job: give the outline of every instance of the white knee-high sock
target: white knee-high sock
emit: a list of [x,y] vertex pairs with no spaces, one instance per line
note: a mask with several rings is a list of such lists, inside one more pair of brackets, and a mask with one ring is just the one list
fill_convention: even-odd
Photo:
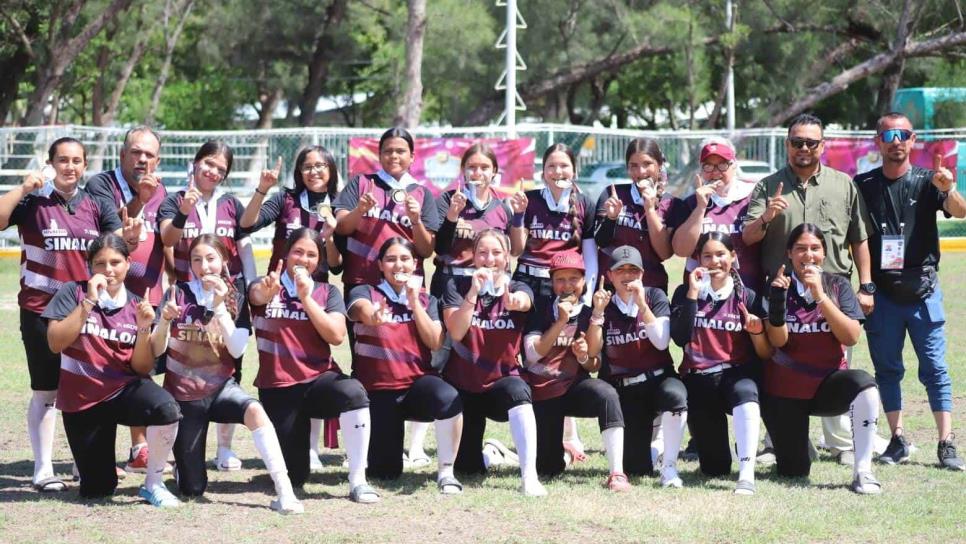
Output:
[[[408,430],[410,438],[410,444],[408,450],[410,459],[426,456],[424,449],[425,438],[429,428],[430,424],[426,422],[408,421]],[[439,439],[438,435],[437,440]]]
[[146,437],[148,448],[147,472],[145,478],[145,487],[149,489],[156,485],[163,484],[163,474],[168,457],[171,452],[178,431],[178,422],[165,425],[148,426],[146,430]]
[[623,473],[623,451],[624,431],[624,427],[612,427],[602,431],[601,436],[609,466],[609,470],[611,474],[618,473]]
[[310,421],[310,451],[314,452],[318,456],[320,452],[320,448],[319,446],[321,430],[323,425],[323,420],[312,418]]
[[536,466],[536,422],[532,404],[524,404],[511,408],[508,412],[509,425],[520,463],[521,475],[523,480],[537,479]]
[[57,391],[34,391],[28,404],[27,418],[28,424],[28,431],[34,457],[34,470],[33,479],[34,483],[54,475],[52,464],[52,456],[53,442],[55,431],[56,411],[54,407]]
[[444,420],[436,420],[435,426],[437,441],[438,475],[438,479],[453,476],[453,467],[458,450],[461,436],[463,420],[462,413],[455,416]]
[[274,482],[277,495],[281,497],[294,496],[292,485],[287,473],[287,469],[276,433],[273,425],[268,424],[255,429],[252,433],[254,444],[257,450]]
[[368,407],[341,413],[339,417],[340,425],[345,441],[345,447],[349,468],[348,476],[350,489],[366,483],[365,471],[371,430],[370,413]]
[[661,415],[657,415],[654,419],[652,425],[651,448],[650,447],[651,454],[652,466],[657,466],[658,458],[664,453],[664,435],[661,423]]
[[662,476],[668,479],[677,477],[677,473],[676,466],[687,418],[687,411],[680,412],[664,412],[661,414],[665,445],[662,466]]
[[576,417],[564,417],[563,428],[563,442],[568,442],[580,446],[581,450],[583,445],[579,436]]
[[874,441],[877,431],[878,412],[880,403],[880,399],[877,388],[871,387],[859,393],[853,401],[850,408],[855,459],[854,474],[872,471],[872,459],[874,447]]
[[759,436],[760,420],[760,405],[756,402],[747,402],[733,408],[732,412],[734,429],[737,447],[739,474],[737,479],[741,480],[754,481],[754,476],[756,456],[756,450]]
[[216,423],[217,435],[217,444],[218,448],[222,448],[231,449],[233,437],[236,425],[237,424],[220,423]]

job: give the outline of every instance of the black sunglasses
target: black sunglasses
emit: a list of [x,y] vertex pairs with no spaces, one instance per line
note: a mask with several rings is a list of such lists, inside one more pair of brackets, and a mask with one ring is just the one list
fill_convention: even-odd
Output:
[[790,137],[787,140],[791,147],[795,149],[800,149],[806,147],[810,150],[814,150],[821,144],[822,140],[817,140],[808,138]]

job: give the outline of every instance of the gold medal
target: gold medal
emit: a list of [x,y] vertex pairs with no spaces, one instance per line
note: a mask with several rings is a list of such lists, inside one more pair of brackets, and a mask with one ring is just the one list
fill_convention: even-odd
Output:
[[400,204],[405,201],[407,196],[405,191],[400,189],[392,190],[391,197],[395,203]]
[[323,202],[319,202],[317,206],[317,214],[322,220],[326,221],[331,218],[333,218],[332,208],[331,205]]

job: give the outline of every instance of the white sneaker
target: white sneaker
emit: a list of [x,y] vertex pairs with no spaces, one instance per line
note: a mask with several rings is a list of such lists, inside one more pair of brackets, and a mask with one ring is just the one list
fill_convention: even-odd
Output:
[[524,480],[521,485],[520,491],[524,495],[530,497],[542,497],[547,495],[548,493],[545,487],[535,478],[532,479]]
[[242,462],[230,448],[219,447],[217,453],[216,464],[219,471],[239,471],[242,467]]
[[271,500],[270,507],[271,509],[284,515],[296,514],[300,514],[304,513],[304,506],[294,495],[286,497],[279,497],[272,501]]
[[311,472],[318,472],[323,470],[324,466],[317,452],[310,449],[309,452],[309,463]]
[[484,440],[483,452],[497,452],[499,455],[498,459],[502,457],[502,462],[497,464],[506,464],[512,466],[519,466],[519,459],[517,454],[500,441],[496,439],[491,438]]
[[676,471],[672,471],[666,472],[662,471],[660,482],[662,488],[677,488],[679,489],[683,487],[683,482],[679,476]]

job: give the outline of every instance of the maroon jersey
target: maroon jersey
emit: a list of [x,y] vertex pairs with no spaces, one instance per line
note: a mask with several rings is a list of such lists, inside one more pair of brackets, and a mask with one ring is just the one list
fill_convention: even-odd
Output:
[[[721,207],[709,202],[701,227],[701,234],[714,231],[730,235],[737,258],[735,266],[745,285],[758,290],[763,286],[764,276],[761,266],[760,243],[749,245],[745,244],[742,238],[743,224],[746,218],[751,198],[750,194],[744,198]],[[672,220],[675,228],[684,223],[697,205],[696,196],[693,194],[683,200],[678,212]],[[696,253],[686,262],[684,282],[687,283],[687,274],[699,264],[700,256]]]
[[543,189],[535,189],[526,192],[528,203],[523,225],[528,229],[527,241],[523,252],[518,261],[520,265],[549,269],[550,260],[554,254],[568,250],[582,252],[582,239],[593,239],[595,215],[593,204],[585,193],[578,193],[576,200],[576,214],[580,221],[579,229],[575,229],[575,219],[571,213],[551,211],[542,193]]
[[[174,257],[177,281],[187,281],[191,280],[189,247],[194,239],[202,234],[216,234],[225,245],[229,253],[228,267],[230,276],[237,276],[243,273],[242,264],[238,249],[238,241],[249,235],[239,227],[238,221],[243,213],[243,207],[238,199],[230,195],[223,195],[207,205],[209,210],[213,209],[215,213],[214,223],[206,227],[203,222],[197,207],[190,212],[183,228],[181,238],[174,246]],[[163,220],[172,219],[178,214],[185,191],[180,191],[167,196],[160,207],[157,217],[159,227]]]
[[[632,196],[632,187],[629,183],[615,186],[618,197],[623,204],[623,209],[613,225],[612,232],[603,232],[609,229],[605,220],[606,215],[604,202],[611,196],[608,188],[601,193],[597,203],[596,212],[598,219],[598,224],[595,236],[598,246],[598,269],[602,271],[609,269],[612,262],[611,255],[614,249],[626,245],[634,247],[640,252],[645,272],[642,282],[649,287],[656,287],[666,291],[668,284],[668,276],[661,259],[651,244],[649,230],[643,205],[634,203]],[[670,195],[665,195],[658,200],[656,209],[664,224],[668,223],[678,200]]]
[[[487,391],[494,382],[503,377],[520,375],[520,362],[521,342],[527,318],[526,312],[511,312],[505,308],[502,296],[480,295],[477,299],[469,328],[461,341],[453,341],[451,354],[443,374],[445,379],[459,389],[473,393]],[[469,290],[471,278],[454,278],[448,282],[443,296],[442,309],[458,307],[463,303],[463,294]],[[509,287],[511,292],[521,291],[533,298],[532,290],[523,282],[511,281]]]
[[[197,302],[196,297],[187,284],[180,282],[171,288],[177,289],[176,304],[183,309],[181,315],[171,322],[167,354],[167,370],[165,374],[164,386],[178,401],[191,401],[205,398],[217,391],[235,372],[235,359],[228,351],[221,338],[214,338],[219,347],[217,354],[211,346],[207,323],[211,318],[211,312]],[[240,310],[245,301],[239,292],[237,298],[240,318],[235,327],[248,328],[250,326],[245,317],[246,312]]]
[[[397,390],[409,388],[416,379],[426,374],[437,374],[430,364],[432,353],[420,338],[412,312],[406,304],[401,304],[390,299],[380,287],[363,285],[353,288],[349,295],[347,307],[351,308],[356,301],[367,300],[388,309],[394,322],[374,327],[358,322],[354,323],[355,344],[353,348],[353,377],[359,380],[367,390]],[[420,301],[431,319],[439,321],[437,300],[423,290],[420,294]]]
[[[570,319],[555,341],[549,353],[536,362],[526,366],[524,376],[532,388],[532,396],[534,401],[548,400],[565,394],[573,384],[589,377],[588,373],[577,361],[576,356],[571,349],[572,343],[578,338],[580,333],[588,330],[592,308],[584,306],[579,314]],[[547,297],[541,300],[535,312],[531,313],[527,328],[527,336],[534,334],[540,336],[552,326],[555,320],[553,305],[556,299]]]
[[[381,280],[381,274],[374,264],[383,243],[390,238],[398,236],[410,241],[414,240],[413,225],[406,213],[405,197],[413,196],[421,205],[421,220],[427,230],[435,232],[439,224],[434,197],[429,190],[417,184],[411,184],[402,192],[396,192],[374,174],[354,178],[339,195],[333,204],[334,209],[352,211],[358,203],[360,195],[371,192],[377,204],[362,217],[355,232],[347,237],[344,264],[343,280],[345,285],[378,284]],[[422,275],[422,258],[416,256],[416,275]],[[393,199],[394,194],[404,197]]]
[[[167,190],[160,183],[152,198],[142,209],[141,217],[143,221],[142,233],[138,247],[130,255],[130,265],[125,282],[129,290],[143,295],[147,288],[151,288],[149,303],[156,307],[160,304],[164,290],[162,274],[165,262],[162,242],[157,227],[157,215],[162,203],[167,196]],[[125,195],[122,185],[131,191],[127,181],[122,177],[119,170],[103,171],[89,180],[85,188],[94,198],[100,199],[117,210],[126,205],[129,199]]]
[[[624,314],[612,300],[605,309],[603,333],[604,345],[602,352],[602,360],[601,377],[612,379],[622,379],[636,376],[646,371],[655,371],[673,365],[668,349],[658,350],[648,339],[645,325],[642,320],[642,313],[639,309],[637,317],[630,317]],[[667,296],[658,288],[646,288],[646,301],[655,317],[667,317],[671,314]]]
[[[284,285],[275,297],[265,305],[251,307],[259,357],[259,369],[254,384],[257,388],[273,388],[286,387],[312,380],[326,371],[341,371],[332,357],[330,346],[322,339],[297,296],[288,293]],[[328,313],[345,314],[345,305],[338,289],[327,283],[316,282],[312,297]]]
[[[267,270],[271,271],[275,269],[277,261],[285,257],[285,246],[291,233],[303,227],[321,232],[324,224],[314,207],[320,202],[324,202],[328,195],[305,192],[305,203],[310,209],[303,208],[303,195],[290,190],[278,192],[262,204],[256,223],[248,231],[255,232],[271,224],[275,226],[272,242],[272,251]],[[319,269],[316,273],[316,278],[326,272],[327,262],[324,254],[320,256]]]
[[54,295],[64,283],[72,281],[85,281],[90,277],[87,262],[87,249],[90,243],[103,232],[114,231],[122,227],[116,211],[93,198],[84,189],[78,189],[74,197],[68,203],[49,184],[23,198],[12,212],[9,225],[18,225],[21,244],[21,272],[18,302],[23,309],[40,314]]
[[[772,358],[766,362],[764,370],[764,388],[770,395],[790,398],[807,399],[813,398],[821,382],[834,371],[847,368],[846,348],[835,337],[829,325],[816,304],[807,302],[797,294],[794,280],[786,296],[786,324],[788,331],[788,342],[781,348],[776,348]],[[860,321],[865,319],[847,279],[823,272],[824,291],[847,317]]]
[[435,263],[437,271],[445,267],[473,268],[473,242],[477,233],[487,229],[496,229],[508,233],[511,212],[505,203],[499,199],[491,192],[491,198],[484,210],[479,210],[469,202],[460,213],[456,223],[449,222],[446,217],[454,191],[449,191],[440,195],[437,204],[437,212],[442,223],[437,234]]
[[[683,357],[680,368],[682,373],[709,368],[721,364],[736,366],[755,360],[757,356],[749,334],[744,329],[744,321],[738,303],[744,304],[749,311],[756,306],[754,291],[742,288],[740,298],[734,290],[726,300],[716,302],[710,296],[697,299],[696,304],[696,311],[692,318],[690,340],[683,346]],[[680,304],[689,303],[686,298],[687,286],[682,285],[675,291],[673,299],[675,308]]]
[[[57,408],[64,412],[76,412],[87,409],[115,395],[129,383],[139,378],[131,367],[137,333],[136,316],[140,299],[127,290],[127,304],[115,310],[106,311],[95,305],[86,319],[77,338],[61,354],[61,367],[56,403]],[[42,316],[52,320],[64,320],[87,295],[87,282],[69,282],[63,285],[47,306]]]

